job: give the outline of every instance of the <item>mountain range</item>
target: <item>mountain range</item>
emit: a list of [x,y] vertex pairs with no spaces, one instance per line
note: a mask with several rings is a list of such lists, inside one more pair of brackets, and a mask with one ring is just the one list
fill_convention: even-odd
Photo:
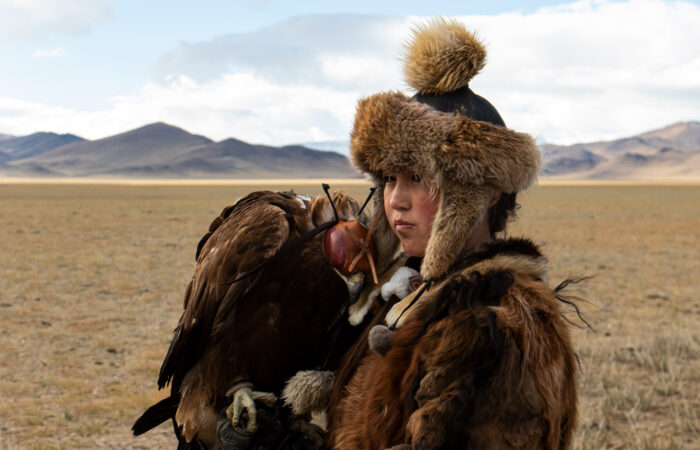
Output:
[[539,145],[543,153],[544,167],[542,174],[549,178],[574,179],[700,179],[700,122],[679,122],[660,129],[621,139],[565,146],[546,144]]
[[[104,177],[171,178],[264,178],[281,177],[300,178],[315,177],[344,178],[358,176],[344,156],[334,152],[313,150],[299,145],[276,147],[249,144],[232,138],[217,142],[164,123],[154,123],[143,127],[105,138],[92,141],[71,135],[60,135],[53,133],[38,133],[21,137],[0,136],[0,176]],[[43,147],[39,148],[38,142],[43,142]]]
[[[75,135],[40,132],[25,136],[0,135],[0,176],[13,177],[206,178],[343,178],[360,176],[351,167],[346,157],[336,151],[343,146],[335,141],[325,152],[320,145],[307,144],[278,147],[251,144],[232,138],[216,142],[208,138],[159,122],[102,139],[87,140]],[[540,144],[544,162],[542,175],[550,179],[700,179],[700,122],[680,122],[660,129],[621,139],[565,146]]]

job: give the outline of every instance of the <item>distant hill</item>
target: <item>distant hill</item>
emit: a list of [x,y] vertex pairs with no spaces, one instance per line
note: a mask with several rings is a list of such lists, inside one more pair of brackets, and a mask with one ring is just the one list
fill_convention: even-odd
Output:
[[543,155],[544,164],[543,175],[549,178],[584,179],[653,179],[676,178],[700,178],[700,122],[680,122],[663,128],[638,135],[615,140],[562,146],[546,144],[540,145]]
[[85,140],[83,138],[70,134],[58,134],[50,132],[38,132],[27,136],[17,137],[6,135],[0,135],[0,151],[9,157],[9,160],[17,160],[36,156],[58,147],[75,142],[80,142]]
[[291,177],[353,177],[358,175],[349,166],[347,158],[334,152],[312,150],[300,145],[279,147],[253,145],[231,138],[226,140],[197,148],[174,159],[171,165],[173,173],[195,176],[205,173],[227,175],[248,178],[254,178],[284,175]]
[[232,138],[217,142],[164,123],[154,123],[137,129],[95,141],[80,140],[45,149],[23,158],[16,158],[2,150],[5,141],[0,141],[0,175],[11,176],[56,176],[87,177],[91,176],[169,178],[173,177],[196,178],[218,177],[255,178],[293,177],[354,177],[358,175],[349,165],[346,157],[336,153],[312,150],[299,145],[280,147],[253,145]]
[[113,136],[93,141],[82,140],[55,148],[32,157],[8,163],[9,168],[23,168],[31,164],[35,167],[42,167],[58,174],[69,176],[89,176],[106,173],[119,173],[123,170],[128,172],[128,168],[136,166],[146,166],[166,162],[178,155],[198,146],[209,144],[211,140],[205,137],[191,134],[179,128],[162,123],[156,123]]
[[312,149],[316,150],[329,151],[333,151],[345,155],[349,155],[349,141],[345,140],[338,140],[334,141],[307,142],[299,144],[300,145]]

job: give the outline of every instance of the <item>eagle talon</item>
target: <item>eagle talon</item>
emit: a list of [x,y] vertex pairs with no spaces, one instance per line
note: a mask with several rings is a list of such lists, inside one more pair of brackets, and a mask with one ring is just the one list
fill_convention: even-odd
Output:
[[269,392],[253,391],[253,385],[249,382],[236,383],[225,395],[233,397],[231,404],[226,410],[227,417],[231,420],[232,426],[236,427],[240,427],[243,409],[247,412],[248,418],[245,429],[253,434],[257,429],[257,410],[255,402],[259,401],[271,407],[276,403],[278,399],[274,394]]

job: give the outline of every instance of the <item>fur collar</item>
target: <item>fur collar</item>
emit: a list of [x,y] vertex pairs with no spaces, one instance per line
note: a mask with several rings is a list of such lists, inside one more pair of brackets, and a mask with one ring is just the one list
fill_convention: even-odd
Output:
[[489,243],[483,244],[471,250],[463,257],[456,261],[451,270],[463,270],[463,268],[468,268],[484,261],[498,257],[510,257],[519,260],[546,260],[540,250],[530,239],[524,238],[511,238],[507,239],[497,239]]
[[[548,260],[533,242],[524,238],[498,240],[478,247],[469,252],[465,257],[456,262],[449,274],[465,274],[476,271],[483,275],[493,271],[499,271],[520,272],[535,279],[546,281],[546,275],[548,268]],[[447,277],[432,286],[429,291],[424,293],[419,300],[412,305],[411,304],[420,289],[396,303],[386,315],[385,322],[389,326],[395,323],[397,328],[404,324],[408,317],[422,304],[433,298],[433,294],[439,291],[451,278]]]

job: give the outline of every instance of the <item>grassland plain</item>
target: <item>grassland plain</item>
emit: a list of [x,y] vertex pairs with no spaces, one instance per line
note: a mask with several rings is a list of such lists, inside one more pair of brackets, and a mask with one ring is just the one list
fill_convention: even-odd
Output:
[[[236,185],[10,184],[0,184],[0,448],[175,448],[171,427],[166,424],[138,438],[131,437],[130,424],[148,406],[166,394],[156,391],[155,378],[181,310],[184,290],[193,269],[195,244],[221,209],[249,191],[267,187],[275,189],[295,187],[297,192],[319,193],[319,184],[280,183],[266,186]],[[523,195],[519,220],[511,225],[509,235],[530,235],[550,257],[552,285],[569,276],[595,275],[572,291],[591,301],[582,310],[596,332],[576,328],[573,335],[580,360],[580,421],[575,443],[577,449],[618,448],[700,448],[700,249],[700,186],[628,185],[540,186]],[[356,182],[342,187],[358,198],[364,198],[366,186]]]

